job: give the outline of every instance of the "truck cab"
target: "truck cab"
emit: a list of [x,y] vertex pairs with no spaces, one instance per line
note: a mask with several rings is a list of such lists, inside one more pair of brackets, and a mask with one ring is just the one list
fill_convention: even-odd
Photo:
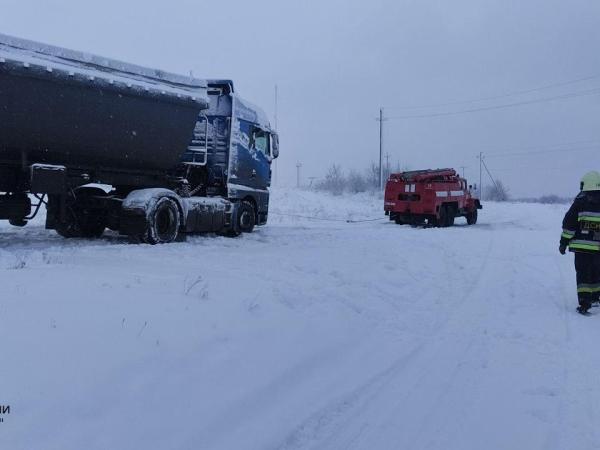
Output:
[[268,215],[269,189],[271,182],[271,162],[279,155],[279,142],[277,133],[271,127],[266,115],[261,109],[240,97],[234,90],[233,82],[229,80],[208,80],[209,108],[201,114],[195,127],[193,139],[183,157],[182,162],[188,169],[188,177],[192,184],[204,185],[203,194],[207,196],[221,196],[236,203],[244,203],[252,208],[256,225],[266,225]]

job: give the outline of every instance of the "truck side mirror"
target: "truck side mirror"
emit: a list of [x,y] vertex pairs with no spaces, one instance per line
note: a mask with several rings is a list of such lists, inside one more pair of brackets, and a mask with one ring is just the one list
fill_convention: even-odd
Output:
[[278,135],[277,133],[273,132],[271,136],[271,154],[273,159],[277,158],[279,155],[279,140]]

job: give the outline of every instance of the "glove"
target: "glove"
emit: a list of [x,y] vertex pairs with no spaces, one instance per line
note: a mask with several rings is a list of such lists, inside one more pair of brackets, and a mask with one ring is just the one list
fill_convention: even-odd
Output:
[[559,251],[561,255],[564,255],[566,252],[566,245],[562,244],[560,244],[559,247]]

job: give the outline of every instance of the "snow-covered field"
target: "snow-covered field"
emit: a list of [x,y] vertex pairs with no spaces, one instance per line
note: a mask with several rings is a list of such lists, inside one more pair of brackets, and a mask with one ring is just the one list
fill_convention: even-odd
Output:
[[[282,189],[274,192],[269,225],[241,238],[189,237],[186,242],[162,246],[130,245],[114,234],[97,241],[65,240],[44,229],[42,219],[22,230],[3,226],[0,236],[0,404],[12,407],[0,425],[0,450],[349,449],[539,449],[574,450],[600,447],[600,364],[594,350],[600,338],[600,317],[577,316],[572,256],[560,257],[557,248],[565,206],[485,204],[478,225],[467,228],[462,218],[452,229],[415,229],[385,221],[350,223],[343,221],[382,217],[381,200],[367,195],[336,198],[309,192]],[[311,220],[313,216],[341,221]]]

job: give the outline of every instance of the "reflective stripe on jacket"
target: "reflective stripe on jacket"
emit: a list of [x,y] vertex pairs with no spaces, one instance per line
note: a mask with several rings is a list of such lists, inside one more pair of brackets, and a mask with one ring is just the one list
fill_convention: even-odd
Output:
[[575,252],[600,253],[600,191],[590,191],[586,192],[581,192],[576,198],[563,220],[563,229],[560,241],[561,245],[568,246],[570,251]]

